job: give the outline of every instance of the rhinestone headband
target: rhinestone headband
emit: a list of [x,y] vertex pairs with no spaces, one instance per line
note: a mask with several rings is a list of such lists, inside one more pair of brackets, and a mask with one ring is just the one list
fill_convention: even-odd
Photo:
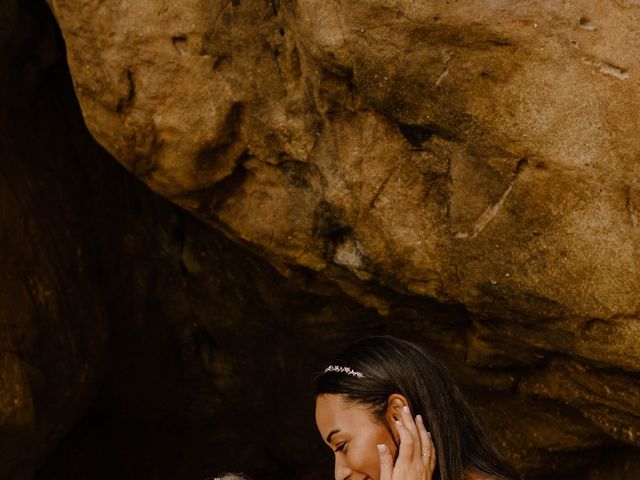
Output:
[[365,376],[361,372],[354,370],[349,367],[334,365],[329,365],[324,371],[324,373],[330,372],[343,373],[359,378],[364,378]]

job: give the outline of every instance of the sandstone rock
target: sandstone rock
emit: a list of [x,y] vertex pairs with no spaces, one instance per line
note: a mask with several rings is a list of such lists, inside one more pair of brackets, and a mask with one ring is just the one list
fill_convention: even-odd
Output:
[[[322,271],[329,263],[397,290],[464,304],[478,313],[522,313],[589,318],[636,318],[638,305],[637,193],[635,93],[638,81],[632,73],[637,61],[625,46],[633,43],[640,11],[635,5],[583,2],[553,7],[537,2],[526,7],[483,1],[464,6],[417,6],[410,2],[296,2],[284,5],[245,1],[204,7],[198,2],[86,2],[80,10],[74,0],[50,1],[67,39],[70,63],[85,116],[93,133],[116,157],[158,191],[276,259]],[[273,221],[283,213],[296,221]]]
[[537,372],[520,383],[520,389],[524,392],[550,398],[560,399],[581,409],[590,420],[619,441],[638,446],[640,445],[640,420],[637,414],[637,407],[640,403],[640,378],[633,379],[623,373],[608,369],[598,369],[573,361],[556,360],[545,369]]
[[[228,399],[243,394],[243,372],[258,385],[252,394],[249,418],[292,382],[303,383],[318,358],[330,355],[352,337],[375,332],[402,333],[427,345],[444,359],[466,385],[483,391],[483,408],[511,414],[491,422],[492,432],[522,471],[543,476],[586,467],[602,453],[608,460],[583,478],[610,478],[637,457],[637,450],[621,449],[616,441],[638,446],[638,311],[640,303],[638,144],[638,6],[632,1],[568,3],[473,1],[458,5],[389,1],[206,2],[49,0],[66,40],[70,68],[86,122],[96,139],[124,165],[155,190],[266,259],[302,289],[324,295],[324,300],[290,288],[255,257],[242,264],[243,253],[223,254],[232,248],[203,228],[181,239],[171,238],[171,209],[142,209],[140,230],[114,222],[96,229],[108,236],[95,246],[92,183],[77,173],[93,170],[81,163],[59,163],[54,155],[32,154],[27,162],[2,162],[7,172],[3,195],[2,225],[15,225],[16,234],[2,237],[4,281],[17,287],[0,300],[4,313],[20,322],[19,336],[3,317],[1,366],[2,475],[23,470],[50,449],[88,405],[100,366],[105,332],[103,298],[91,282],[91,258],[105,256],[113,265],[106,282],[120,281],[119,301],[110,308],[118,314],[118,352],[106,403],[109,413],[163,434],[139,463],[183,477],[193,462],[169,458],[176,441],[158,422],[168,413],[191,423],[180,438],[203,458],[211,451],[196,448],[204,438],[236,444],[248,430],[227,423],[217,431],[202,432],[223,416]],[[264,462],[311,479],[329,465],[305,457],[314,447],[306,413],[274,410],[260,433],[265,436],[289,414],[285,447],[303,460],[292,467],[287,456],[259,443],[232,457],[237,461]],[[55,118],[36,128],[29,124],[36,115],[5,115],[6,132],[52,131],[52,138],[72,137]],[[52,62],[44,47],[33,70],[13,73],[11,114],[21,106],[17,87]],[[26,29],[13,28],[0,35],[0,47],[10,52]],[[300,365],[295,352],[319,336],[324,342]],[[120,194],[126,201],[108,212],[137,212],[139,196]],[[2,156],[14,160],[44,141],[39,137]],[[45,304],[48,323],[37,323],[33,306]],[[57,244],[19,241],[35,228],[35,239],[56,239]],[[266,339],[278,340],[273,356],[259,349]],[[385,316],[336,298],[341,292]],[[136,430],[114,427],[110,442]],[[44,394],[52,398],[49,411],[33,400]],[[15,2],[4,2],[2,14],[19,12]],[[142,350],[150,354],[133,368],[130,360]],[[15,206],[18,198],[38,198],[33,205]],[[172,362],[180,338],[181,368]],[[69,438],[69,444],[83,447],[81,435]],[[567,403],[551,413],[547,401]],[[59,409],[64,388],[72,400]],[[216,464],[212,471],[247,466]],[[30,285],[23,273],[41,272]],[[57,146],[56,153],[85,148]],[[86,317],[100,320],[88,329]],[[183,401],[172,391],[189,392]],[[166,330],[153,330],[155,318]],[[87,349],[74,357],[76,344]]]
[[[598,431],[575,410],[564,408],[556,404],[518,398],[502,393],[487,397],[480,404],[481,417],[490,428],[494,442],[501,450],[512,464],[518,466],[519,471],[535,478],[563,478],[569,473],[596,465],[603,455],[602,445],[606,443],[606,436]],[[474,395],[474,399],[478,401],[479,396]]]
[[[117,159],[157,191],[266,257],[284,273],[303,267],[339,285],[349,295],[386,313],[390,307],[385,291],[463,304],[474,316],[478,331],[489,328],[492,342],[516,345],[528,357],[544,358],[560,353],[636,372],[640,371],[638,312],[640,299],[638,151],[638,56],[634,54],[640,10],[633,2],[579,2],[557,5],[531,1],[525,5],[480,0],[462,5],[380,1],[370,2],[221,2],[205,5],[196,1],[92,2],[49,1],[65,36],[71,69],[85,118],[93,134]],[[505,353],[502,361],[520,363],[523,359]]]
[[[159,192],[280,264],[324,273],[354,295],[358,284],[374,283],[398,292],[463,304],[479,317],[553,319],[563,347],[517,335],[524,345],[604,360],[635,372],[640,369],[635,341],[640,293],[637,164],[637,60],[628,47],[638,35],[639,8],[631,3],[580,2],[555,6],[535,2],[522,6],[484,0],[464,5],[417,5],[411,2],[296,2],[284,4],[245,1],[207,5],[191,1],[85,2],[50,0],[66,39],[70,64],[86,120],[95,137],[126,166]],[[581,327],[593,319],[606,322],[616,338],[611,351],[629,350],[625,360],[611,357],[597,339],[585,339]],[[362,296],[361,300],[384,311],[386,302]]]

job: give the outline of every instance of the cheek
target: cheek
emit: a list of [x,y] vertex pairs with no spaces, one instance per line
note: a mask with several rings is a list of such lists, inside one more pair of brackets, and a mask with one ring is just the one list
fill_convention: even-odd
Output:
[[391,449],[393,454],[395,451],[395,446],[392,437],[386,429],[383,427],[379,429],[373,429],[360,437],[357,442],[354,441],[348,456],[354,470],[364,473],[374,478],[379,477],[379,457],[377,449],[377,444],[387,444]]
[[377,478],[379,474],[379,462],[376,445],[375,441],[369,441],[364,438],[362,442],[352,444],[347,454],[347,459],[348,465],[353,471],[370,476],[371,477]]
[[372,431],[370,436],[369,441],[372,445],[372,447],[376,454],[376,458],[378,457],[377,452],[377,444],[386,444],[391,450],[393,452],[395,448],[394,440],[391,433],[383,426],[379,425],[376,429]]

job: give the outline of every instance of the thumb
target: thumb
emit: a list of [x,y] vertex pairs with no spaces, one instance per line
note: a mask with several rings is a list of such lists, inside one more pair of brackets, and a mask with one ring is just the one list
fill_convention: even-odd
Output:
[[377,446],[380,462],[380,480],[391,480],[393,473],[393,459],[390,451],[387,445],[383,444]]

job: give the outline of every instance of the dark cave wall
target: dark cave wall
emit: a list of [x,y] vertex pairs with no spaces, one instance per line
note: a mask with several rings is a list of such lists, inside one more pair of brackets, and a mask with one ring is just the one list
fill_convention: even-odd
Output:
[[50,452],[92,401],[105,363],[108,331],[106,302],[99,274],[100,245],[93,238],[104,227],[91,219],[101,193],[99,172],[90,170],[84,160],[88,151],[99,151],[85,134],[74,105],[74,97],[69,88],[57,30],[48,13],[38,2],[2,2],[2,23],[7,26],[1,39],[0,137],[0,285],[0,478],[28,478],[41,460]]
[[13,30],[1,35],[2,67],[0,125],[0,281],[0,479],[199,478],[226,470],[243,470],[257,479],[296,478],[312,480],[331,477],[331,458],[314,430],[310,380],[318,367],[351,340],[366,334],[391,333],[419,341],[447,363],[477,403],[496,442],[528,477],[588,480],[633,478],[640,469],[639,452],[610,438],[570,405],[517,393],[519,382],[544,368],[523,363],[497,368],[470,367],[467,349],[471,321],[464,307],[443,305],[415,296],[389,296],[389,315],[384,317],[347,299],[344,294],[300,268],[286,280],[267,262],[153,193],[125,171],[95,143],[86,130],[74,96],[58,31],[42,2],[3,2],[0,12]]
[[[85,129],[66,68],[60,37],[47,9],[38,1],[1,10],[19,35],[7,36],[2,76],[2,248],[1,344],[2,360],[0,478],[55,478],[138,477],[187,478],[233,467],[270,475],[310,469],[306,461],[294,462],[280,447],[266,448],[265,442],[287,425],[288,451],[297,449],[302,460],[315,435],[309,422],[312,403],[308,395],[309,377],[321,353],[314,352],[315,332],[302,327],[307,316],[323,317],[332,326],[337,318],[353,318],[353,334],[334,333],[338,346],[364,328],[372,314],[357,315],[350,302],[323,299],[292,289],[270,266],[192,219],[188,214],[156,196],[127,173],[94,142]],[[299,344],[310,345],[306,362],[299,360]]]

